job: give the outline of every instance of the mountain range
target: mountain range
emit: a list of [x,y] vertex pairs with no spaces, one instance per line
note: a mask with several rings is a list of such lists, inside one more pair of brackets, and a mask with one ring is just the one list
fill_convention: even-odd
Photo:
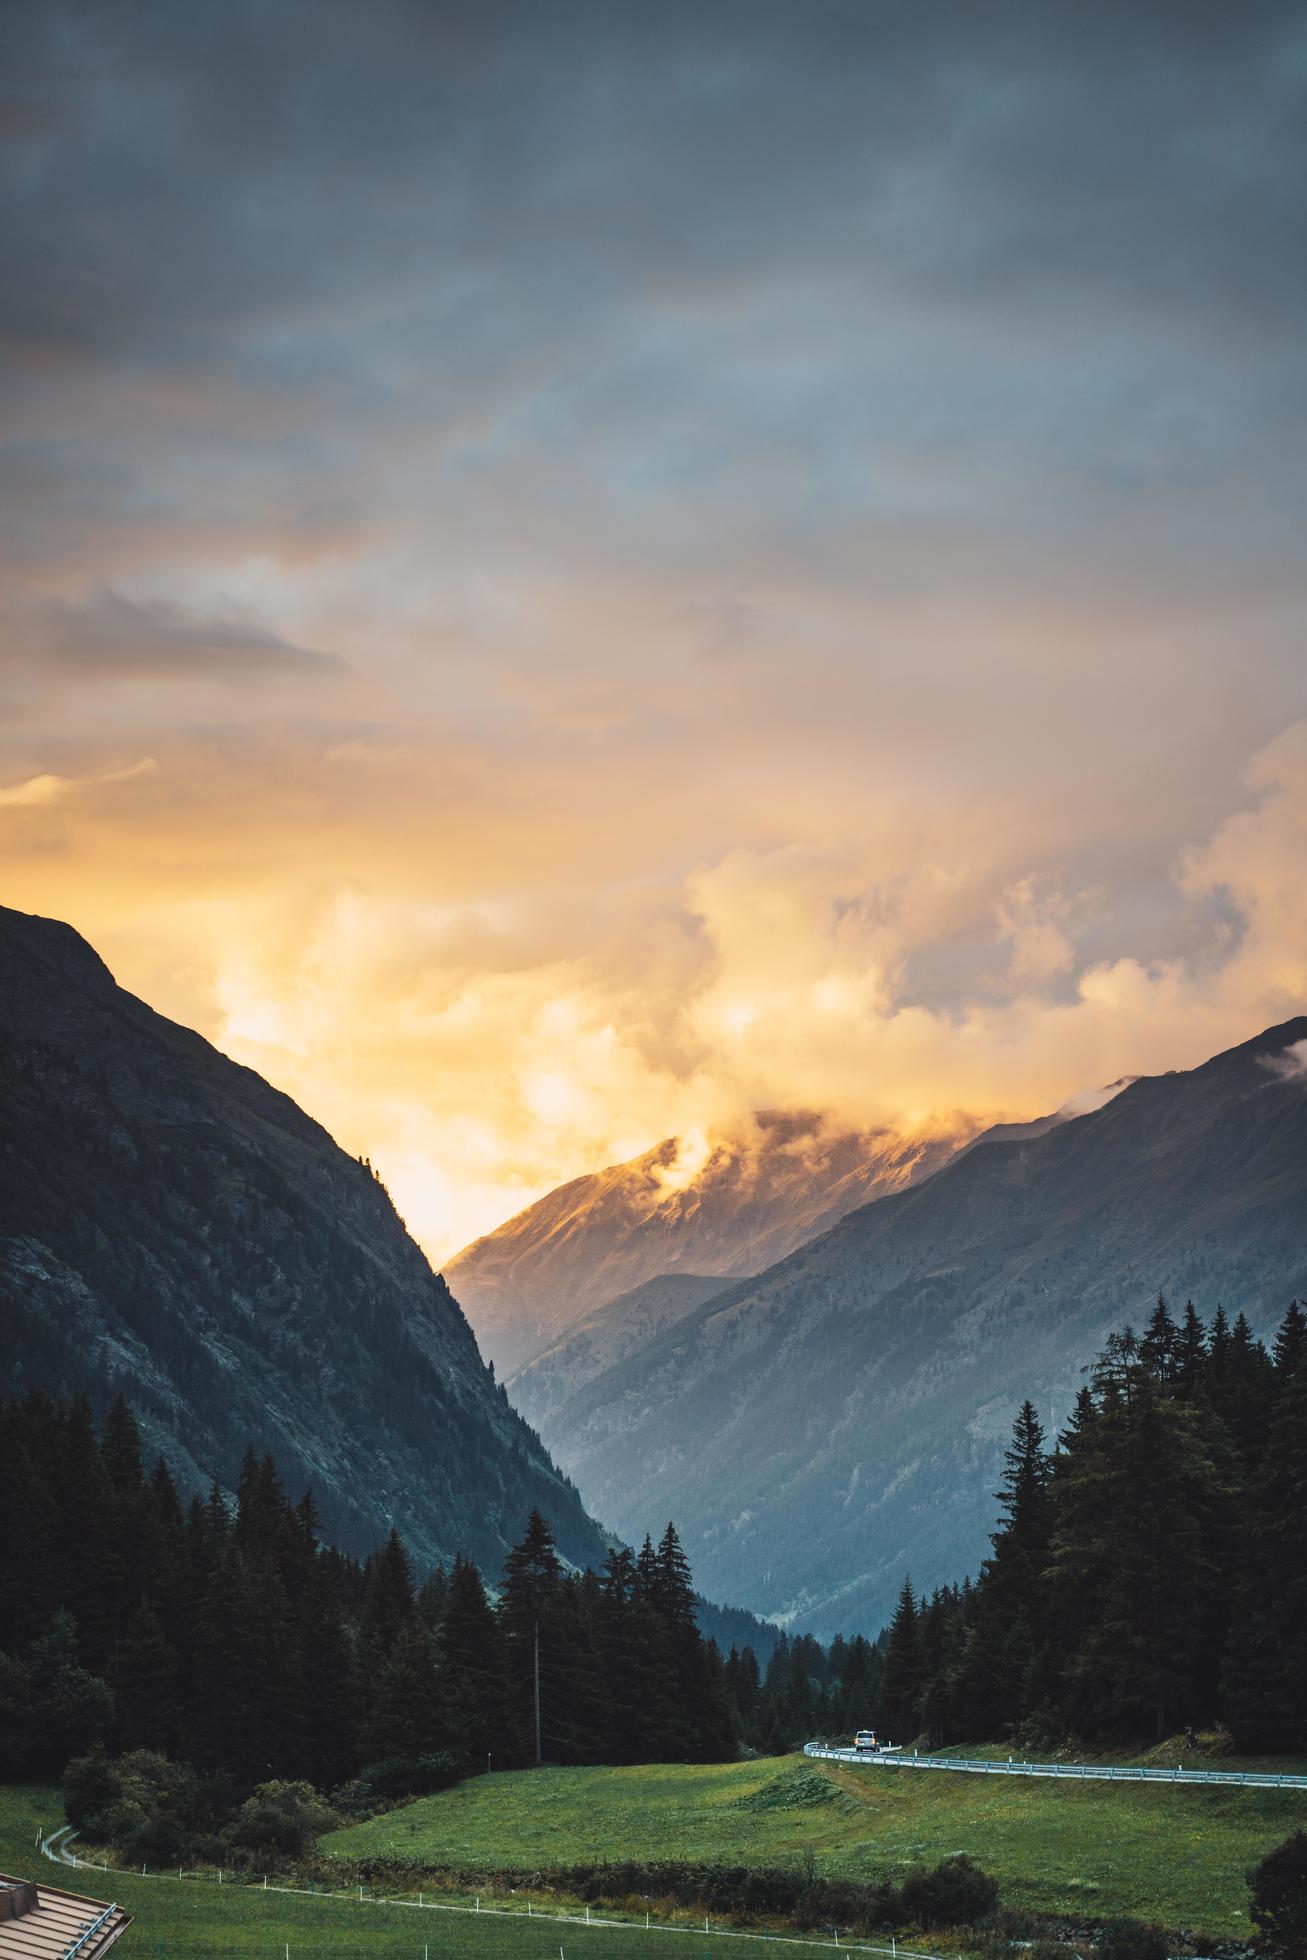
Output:
[[702,1584],[789,1624],[824,1633],[882,1625],[905,1574],[926,1588],[975,1571],[986,1550],[1002,1450],[1019,1401],[1034,1395],[1050,1427],[1062,1419],[1107,1331],[1145,1317],[1158,1293],[1270,1327],[1307,1284],[1307,1017],[1285,1023],[1191,1071],[1131,1080],[1088,1112],[995,1131],[952,1153],[940,1169],[856,1210],[758,1275],[704,1292],[707,1275],[670,1292],[656,1279],[585,1318],[509,1383],[596,1510],[620,1531],[634,1512],[674,1515]]
[[381,1183],[285,1095],[118,987],[98,955],[68,925],[0,908],[0,1394],[86,1392],[99,1408],[121,1388],[184,1488],[233,1483],[247,1444],[271,1452],[296,1489],[311,1484],[328,1536],[347,1550],[369,1551],[395,1523],[421,1563],[465,1551],[493,1578],[533,1504],[549,1517],[565,1555],[577,1563],[600,1563],[608,1541],[494,1379],[455,1300],[406,1231]]
[[763,1112],[740,1135],[717,1137],[690,1159],[680,1143],[670,1138],[635,1159],[571,1180],[466,1248],[443,1268],[477,1333],[482,1350],[506,1376],[513,1374],[584,1317],[655,1279],[678,1273],[727,1279],[759,1273],[872,1197],[907,1187],[945,1162],[976,1133],[964,1121],[939,1136],[907,1137],[890,1130],[853,1131],[829,1127],[814,1114]]

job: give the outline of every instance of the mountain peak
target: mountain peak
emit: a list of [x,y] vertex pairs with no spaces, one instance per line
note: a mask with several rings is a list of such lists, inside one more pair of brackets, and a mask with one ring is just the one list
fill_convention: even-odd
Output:
[[19,958],[48,969],[62,980],[83,990],[108,995],[114,991],[116,984],[112,973],[94,948],[70,924],[38,914],[29,914],[0,905],[0,951],[6,959]]
[[569,1559],[597,1560],[605,1541],[534,1435],[495,1387],[461,1311],[404,1228],[380,1183],[287,1096],[119,988],[88,943],[61,922],[0,910],[0,1371],[8,1392],[82,1390],[99,1406],[122,1388],[142,1419],[148,1446],[163,1453],[184,1487],[233,1482],[246,1443],[271,1451],[291,1478],[311,1487],[332,1537],[346,1549],[369,1550],[396,1523],[421,1560],[466,1552],[493,1571],[533,1505],[546,1512]]

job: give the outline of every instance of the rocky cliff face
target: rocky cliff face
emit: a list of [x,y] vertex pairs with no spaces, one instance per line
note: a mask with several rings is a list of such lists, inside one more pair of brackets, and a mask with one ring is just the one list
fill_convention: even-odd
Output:
[[483,1350],[505,1376],[517,1371],[587,1315],[659,1276],[682,1274],[726,1279],[759,1272],[877,1195],[906,1188],[948,1160],[975,1133],[970,1129],[929,1139],[904,1137],[889,1131],[830,1131],[816,1116],[762,1114],[747,1135],[716,1140],[701,1163],[687,1173],[677,1141],[668,1140],[638,1159],[571,1181],[461,1252],[445,1269],[477,1332]]
[[1047,1423],[1065,1418],[1085,1367],[1111,1327],[1143,1320],[1160,1290],[1180,1308],[1188,1296],[1209,1316],[1219,1302],[1267,1330],[1307,1285],[1307,1017],[1282,1025],[1190,1072],[1133,1081],[1103,1107],[1022,1139],[981,1141],[922,1183],[862,1208],[758,1277],[727,1287],[630,1352],[549,1414],[549,1433],[592,1504],[620,1530],[639,1511],[674,1516],[705,1589],[822,1632],[881,1625],[905,1572],[926,1587],[975,1571],[987,1548],[1001,1450],[1020,1399],[1033,1394]]
[[69,926],[0,908],[0,1393],[83,1389],[101,1404],[121,1387],[143,1418],[148,1437],[188,1485],[232,1480],[247,1443],[272,1451],[291,1483],[312,1485],[330,1535],[351,1548],[372,1547],[393,1521],[422,1558],[466,1551],[493,1572],[533,1503],[550,1515],[566,1554],[579,1561],[602,1557],[602,1536],[535,1436],[498,1389],[458,1305],[408,1236],[383,1187],[286,1096],[119,988],[96,954]]

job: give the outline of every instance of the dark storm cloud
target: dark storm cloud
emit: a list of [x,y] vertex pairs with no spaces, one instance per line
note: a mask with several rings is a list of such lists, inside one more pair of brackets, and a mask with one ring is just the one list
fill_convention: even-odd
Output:
[[336,549],[387,541],[433,571],[528,548],[575,571],[620,561],[724,580],[727,607],[744,606],[758,565],[885,592],[946,574],[963,587],[1173,592],[1192,588],[1200,606],[1241,585],[1296,592],[1307,395],[1301,344],[1307,265],[1307,9],[1300,5],[825,3],[466,5],[47,0],[7,10],[8,111],[0,122],[6,266],[0,336],[22,433],[0,457],[10,560],[110,580],[147,561]]
[[2,325],[10,348],[30,360],[147,355],[165,364],[235,360],[277,368],[276,333],[314,324],[333,302],[402,342],[386,303],[418,300],[433,359],[473,358],[478,324],[499,340],[505,304],[526,336],[668,282],[712,291],[823,266],[858,284],[872,306],[884,288],[986,300],[1024,288],[1065,306],[1128,303],[1285,330],[1307,292],[1307,58],[1300,7],[855,5],[555,6],[101,4],[52,3],[9,9],[6,229],[10,270]]

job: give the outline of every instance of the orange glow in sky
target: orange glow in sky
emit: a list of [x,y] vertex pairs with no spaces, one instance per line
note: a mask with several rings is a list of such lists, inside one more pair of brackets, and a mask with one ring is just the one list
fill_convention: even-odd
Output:
[[262,11],[258,57],[163,6],[17,10],[0,175],[12,297],[0,311],[0,901],[77,925],[125,984],[283,1086],[379,1172],[437,1261],[557,1183],[679,1134],[703,1142],[761,1107],[818,1109],[858,1124],[1033,1115],[1116,1076],[1188,1065],[1307,1005],[1307,700],[1302,293],[1304,69],[1270,10],[1227,10],[1200,36],[1122,10],[1109,36],[1068,15],[1028,42],[1019,15],[958,8],[941,36],[912,9],[772,9],[663,9],[647,34],[636,10],[378,8]]

